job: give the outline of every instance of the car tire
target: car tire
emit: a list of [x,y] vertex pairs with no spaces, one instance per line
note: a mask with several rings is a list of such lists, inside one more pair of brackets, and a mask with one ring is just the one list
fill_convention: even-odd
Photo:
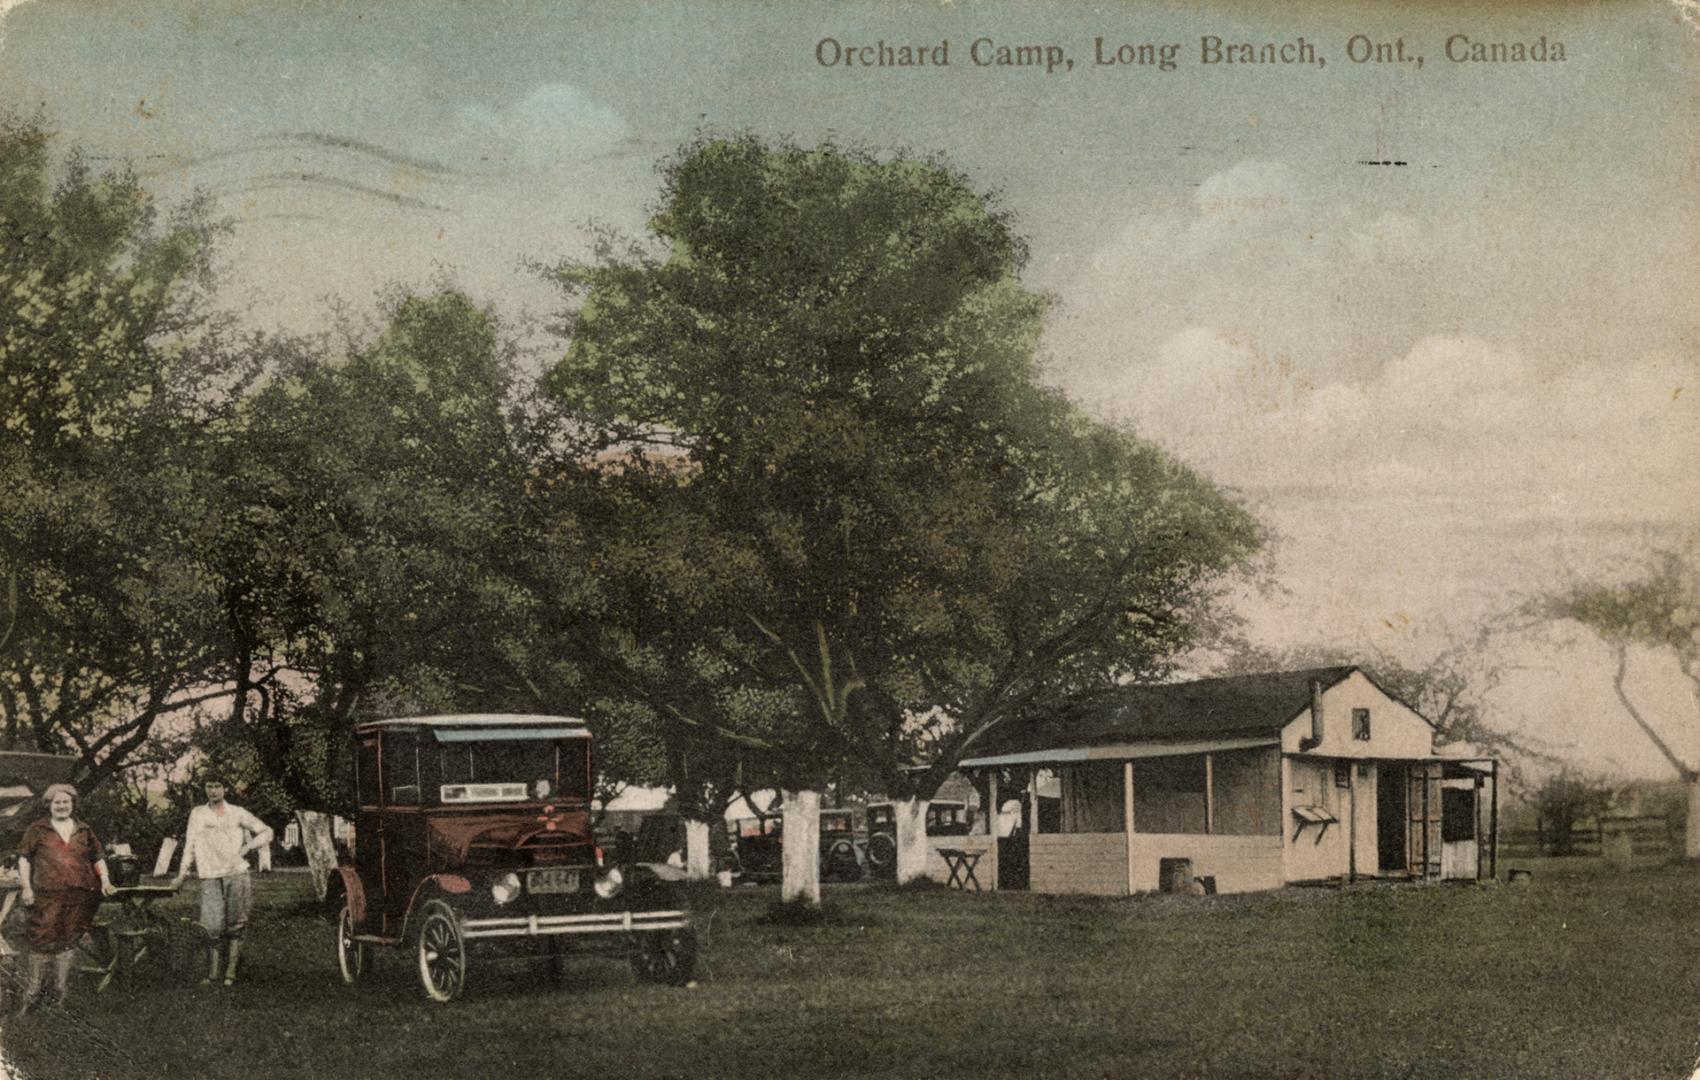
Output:
[[868,860],[871,868],[875,874],[889,877],[895,873],[897,851],[894,838],[888,833],[874,833],[868,843]]
[[858,880],[861,875],[861,867],[854,844],[843,840],[834,843],[829,850],[825,859],[825,865],[822,875],[823,879],[841,882]]
[[450,905],[440,900],[431,900],[421,908],[421,921],[416,941],[417,962],[422,988],[429,999],[438,1002],[451,1002],[464,991],[467,962],[467,953],[458,918]]

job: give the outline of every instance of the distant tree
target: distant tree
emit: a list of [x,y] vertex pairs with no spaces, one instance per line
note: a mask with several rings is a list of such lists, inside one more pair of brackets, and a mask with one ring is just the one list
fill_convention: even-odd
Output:
[[[1700,576],[1691,553],[1655,552],[1640,575],[1623,584],[1579,584],[1538,603],[1537,608],[1549,617],[1579,622],[1608,645],[1616,662],[1612,685],[1621,706],[1664,757],[1688,789],[1688,805],[1685,852],[1688,859],[1700,858],[1700,770],[1680,757],[1631,696],[1626,687],[1633,649],[1640,648],[1670,654],[1688,681],[1696,703],[1700,707]],[[1684,722],[1694,724],[1700,716],[1689,716]]]
[[1534,790],[1531,802],[1541,822],[1543,834],[1549,839],[1554,855],[1574,854],[1574,829],[1578,825],[1596,820],[1608,810],[1614,796],[1614,788],[1609,782],[1571,767],[1564,767],[1544,778]]
[[[1027,253],[1007,214],[946,163],[831,147],[813,149],[748,137],[697,140],[663,166],[660,209],[650,223],[660,251],[604,245],[597,264],[561,266],[556,276],[581,301],[571,325],[571,347],[545,383],[561,407],[613,446],[676,456],[680,498],[665,511],[679,529],[680,575],[651,575],[671,614],[703,628],[698,647],[714,652],[729,687],[782,688],[789,707],[744,716],[777,752],[767,759],[783,787],[820,789],[831,778],[886,791],[899,798],[899,877],[920,872],[923,805],[966,752],[1003,726],[1042,721],[1048,705],[1127,677],[1153,677],[1191,637],[1192,617],[1217,578],[1261,543],[1256,522],[1205,480],[1133,436],[1088,419],[1040,381],[1035,352],[1045,302],[1016,280]],[[703,732],[726,726],[675,701],[680,720]]]

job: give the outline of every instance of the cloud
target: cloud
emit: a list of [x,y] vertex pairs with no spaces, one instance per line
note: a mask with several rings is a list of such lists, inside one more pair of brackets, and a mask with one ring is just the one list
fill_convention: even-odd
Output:
[[1247,160],[1207,177],[1195,190],[1193,204],[1204,218],[1243,215],[1248,216],[1276,214],[1294,209],[1301,201],[1301,187],[1291,167],[1281,162]]
[[1397,207],[1367,207],[1322,197],[1328,181],[1279,161],[1245,160],[1206,176],[1184,202],[1134,211],[1087,261],[1085,271],[1063,290],[1076,318],[1051,341],[1088,378],[1140,358],[1137,353],[1189,326],[1210,326],[1303,362],[1315,380],[1353,375],[1367,347],[1381,350],[1389,339],[1408,342],[1432,330],[1434,312],[1468,303],[1467,288],[1452,276],[1434,273],[1440,242],[1421,221]]
[[548,83],[537,86],[523,98],[500,107],[472,104],[462,105],[456,114],[465,131],[473,136],[498,140],[522,160],[540,164],[586,160],[610,151],[631,134],[629,127],[616,111],[596,102],[569,83]]
[[1230,334],[1191,326],[1163,340],[1153,361],[1130,369],[1100,401],[1104,410],[1163,442],[1229,485],[1270,489],[1301,483],[1386,487],[1397,491],[1449,493],[1459,499],[1516,499],[1558,514],[1593,513],[1608,517],[1630,512],[1677,520],[1700,500],[1700,485],[1688,467],[1700,437],[1700,402],[1685,388],[1700,382],[1700,364],[1670,355],[1548,368],[1511,347],[1470,336],[1432,335],[1384,362],[1374,377],[1314,383],[1296,365]]
[[[1545,291],[1523,278],[1512,293],[1493,287],[1491,258],[1473,258],[1446,217],[1419,217],[1402,204],[1375,205],[1369,188],[1323,198],[1327,179],[1280,161],[1244,160],[1205,176],[1186,201],[1138,210],[1095,252],[1082,276],[1065,289],[1065,318],[1047,338],[1065,389],[1170,446],[1226,484],[1256,489],[1375,484],[1404,492],[1454,492],[1463,497],[1513,499],[1531,513],[1678,519],[1700,501],[1700,479],[1685,467],[1700,442],[1700,362],[1652,345],[1628,352],[1602,336],[1561,341],[1525,316],[1538,309],[1555,322],[1569,305],[1562,281]],[[1507,312],[1507,297],[1522,298],[1520,313]]]

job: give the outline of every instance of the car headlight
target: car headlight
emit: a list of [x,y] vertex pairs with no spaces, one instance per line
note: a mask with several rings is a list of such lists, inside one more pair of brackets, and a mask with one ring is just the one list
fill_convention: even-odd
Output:
[[611,900],[620,893],[624,884],[622,872],[616,867],[608,870],[596,878],[594,889],[597,896],[604,900]]
[[521,890],[521,881],[517,873],[508,872],[496,879],[491,886],[492,895],[497,905],[505,905],[518,896]]

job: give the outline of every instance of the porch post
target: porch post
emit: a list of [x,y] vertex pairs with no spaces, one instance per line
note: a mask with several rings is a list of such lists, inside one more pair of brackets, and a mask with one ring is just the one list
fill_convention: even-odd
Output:
[[1430,811],[1430,765],[1425,761],[1422,766],[1422,844],[1423,866],[1422,879],[1426,881],[1430,876],[1430,834],[1431,830]]
[[987,774],[987,783],[988,803],[985,814],[986,834],[996,840],[998,828],[998,817],[1001,809],[1000,802],[998,770],[992,767]]
[[1040,767],[1035,763],[1030,772],[1028,796],[1030,815],[1030,836],[1036,836],[1040,833],[1039,794],[1039,779]]
[[1124,762],[1123,789],[1124,809],[1126,893],[1130,895],[1134,892],[1135,869],[1134,860],[1134,835],[1135,829],[1133,771],[1133,761],[1129,759]]
[[1357,841],[1358,817],[1357,762],[1348,760],[1348,822],[1347,826],[1348,844],[1348,882],[1355,882],[1357,874]]
[[1204,756],[1205,772],[1205,800],[1204,831],[1207,835],[1213,833],[1214,810],[1213,755],[1207,752]]
[[1492,763],[1492,784],[1490,830],[1490,878],[1497,881],[1497,843],[1498,821],[1498,762],[1495,758]]

